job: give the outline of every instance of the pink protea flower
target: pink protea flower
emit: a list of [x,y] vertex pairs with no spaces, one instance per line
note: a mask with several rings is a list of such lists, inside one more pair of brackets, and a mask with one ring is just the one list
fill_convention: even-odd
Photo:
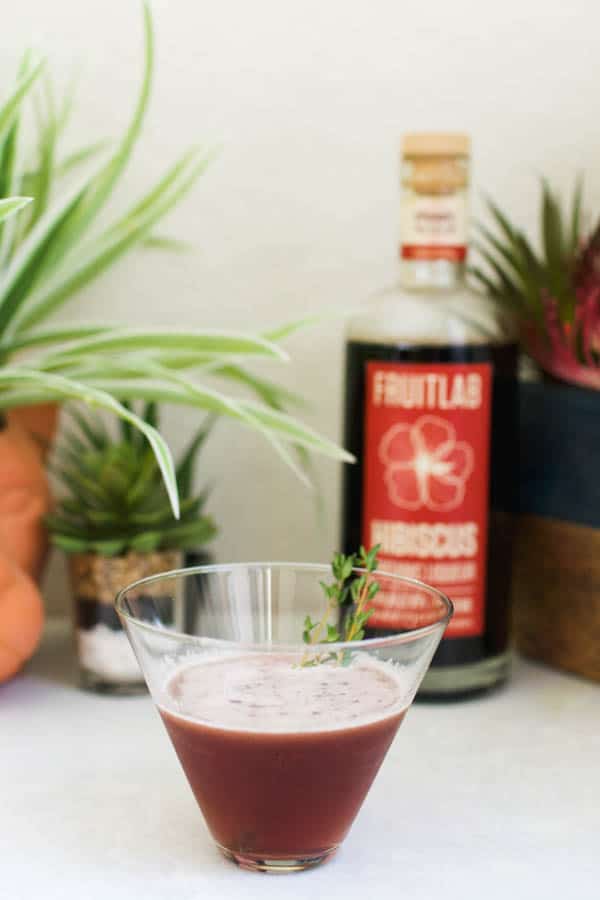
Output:
[[543,186],[541,225],[543,248],[542,254],[536,254],[524,234],[514,227],[492,202],[489,206],[502,237],[498,237],[482,226],[480,232],[484,240],[479,250],[495,275],[490,276],[480,268],[472,267],[471,274],[499,304],[509,308],[518,321],[523,347],[543,371],[561,381],[600,390],[600,224],[595,228],[586,241],[581,239],[581,188],[577,187],[568,224],[563,218],[558,199],[545,182]]
[[580,299],[581,292],[577,292],[574,322],[562,322],[559,314],[557,301],[550,297],[543,299],[544,319],[544,329],[527,323],[524,328],[524,343],[530,354],[542,369],[559,380],[600,390],[600,367],[598,363],[600,348],[600,283],[589,290],[588,294]]

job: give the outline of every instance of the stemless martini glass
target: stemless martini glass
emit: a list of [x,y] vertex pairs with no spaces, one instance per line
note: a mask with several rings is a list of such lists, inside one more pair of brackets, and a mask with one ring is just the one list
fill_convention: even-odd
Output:
[[[138,581],[119,593],[115,603],[152,695],[213,838],[223,854],[245,868],[266,871],[297,871],[324,861],[340,846],[361,806],[424,675],[452,613],[452,603],[439,591],[408,578],[375,572],[382,598],[397,610],[406,604],[406,627],[389,636],[345,643],[305,644],[302,639],[306,615],[316,622],[323,618],[327,605],[320,582],[332,579],[328,566],[303,564],[259,563],[205,566],[171,572]],[[329,624],[339,625],[339,610],[332,610]],[[147,590],[160,580],[160,592]],[[326,620],[319,635],[327,636]]]

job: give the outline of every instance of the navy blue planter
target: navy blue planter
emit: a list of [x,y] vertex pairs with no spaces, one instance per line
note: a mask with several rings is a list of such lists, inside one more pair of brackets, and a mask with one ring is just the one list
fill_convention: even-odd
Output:
[[519,505],[513,583],[514,631],[517,647],[523,654],[600,682],[600,391],[547,383],[523,383],[520,387],[520,436]]
[[600,527],[600,392],[569,386],[541,383],[522,383],[520,387],[520,429],[521,451],[519,508],[521,513],[567,521],[595,528]]

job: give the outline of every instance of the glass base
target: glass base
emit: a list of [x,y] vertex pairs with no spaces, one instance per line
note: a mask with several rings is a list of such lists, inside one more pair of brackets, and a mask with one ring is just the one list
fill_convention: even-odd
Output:
[[81,687],[86,690],[108,695],[119,695],[123,696],[145,694],[149,693],[145,681],[112,680],[86,669],[81,668],[79,678]]
[[502,685],[508,677],[510,666],[510,653],[505,653],[476,663],[459,666],[430,667],[416,696],[416,700],[448,701],[465,699],[486,693]]
[[229,850],[218,844],[216,845],[224,857],[232,861],[241,868],[250,871],[277,874],[281,874],[302,871],[317,866],[326,861],[334,855],[338,848],[337,846],[333,847],[318,855],[309,857],[305,857],[273,859],[261,857],[257,855],[243,853]]

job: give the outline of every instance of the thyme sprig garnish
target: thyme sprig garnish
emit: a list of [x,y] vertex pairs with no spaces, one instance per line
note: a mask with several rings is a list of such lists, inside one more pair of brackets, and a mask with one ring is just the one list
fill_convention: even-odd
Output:
[[[366,623],[375,610],[368,605],[380,590],[380,584],[372,577],[378,566],[377,554],[380,548],[379,544],[368,551],[362,546],[357,554],[345,555],[341,553],[335,553],[331,564],[333,579],[332,583],[320,582],[327,601],[326,608],[320,620],[314,623],[308,614],[304,620],[303,641],[307,644],[315,644],[360,641],[364,636]],[[305,654],[301,666],[310,666],[337,659],[342,664],[347,664],[350,659],[349,653],[340,651],[337,655],[333,653],[312,655]],[[340,610],[339,619],[342,625],[342,632],[329,621],[335,610]],[[360,574],[353,573],[356,568],[366,570]]]

